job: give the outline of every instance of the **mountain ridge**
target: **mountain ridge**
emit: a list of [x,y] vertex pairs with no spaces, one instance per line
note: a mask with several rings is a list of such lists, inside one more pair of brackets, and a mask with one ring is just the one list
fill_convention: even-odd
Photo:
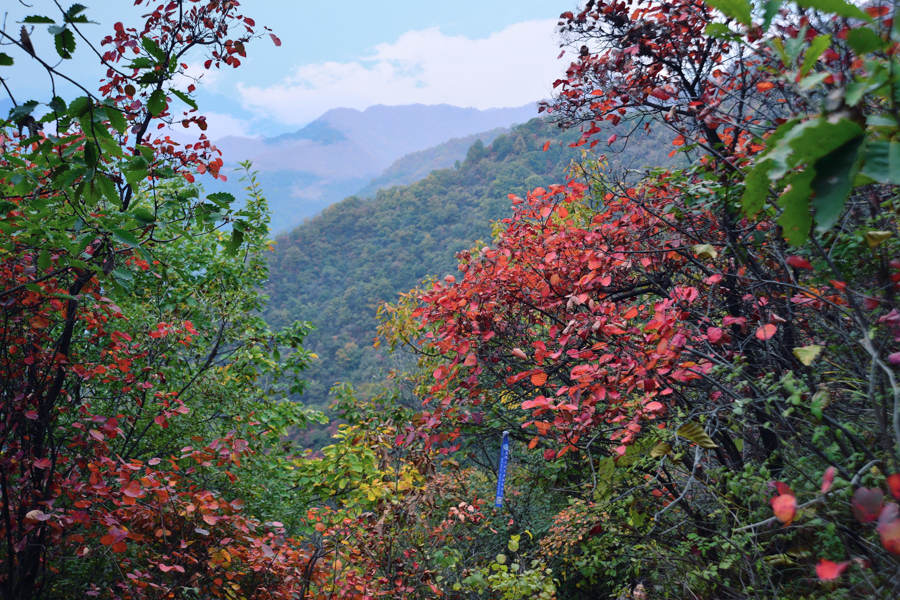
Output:
[[[273,214],[271,228],[277,234],[286,231],[318,213],[326,207],[362,189],[368,189],[374,194],[371,182],[382,177],[395,162],[410,154],[437,147],[450,140],[467,138],[529,120],[537,115],[536,104],[483,110],[442,105],[413,104],[400,106],[375,105],[363,110],[334,108],[299,130],[270,138],[228,136],[213,142],[222,153],[228,167],[235,167],[239,161],[250,160],[269,199]],[[420,165],[414,174],[421,178],[433,170],[451,166],[455,160],[464,158],[467,147],[458,147],[451,161]],[[206,183],[207,191],[223,191],[241,197],[243,185],[237,181]],[[388,172],[387,183],[408,184],[415,179],[408,176],[394,181]]]

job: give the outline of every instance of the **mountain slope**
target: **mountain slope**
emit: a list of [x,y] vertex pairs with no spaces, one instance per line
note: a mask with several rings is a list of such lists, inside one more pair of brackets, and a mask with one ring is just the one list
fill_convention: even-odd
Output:
[[481,133],[475,134],[461,138],[454,138],[431,148],[411,153],[397,160],[378,177],[369,182],[365,187],[357,191],[355,195],[366,198],[373,197],[378,190],[410,184],[423,179],[433,171],[453,167],[455,163],[464,160],[469,149],[477,140],[481,140],[483,144],[490,145],[499,135],[510,132],[508,128],[497,128]]

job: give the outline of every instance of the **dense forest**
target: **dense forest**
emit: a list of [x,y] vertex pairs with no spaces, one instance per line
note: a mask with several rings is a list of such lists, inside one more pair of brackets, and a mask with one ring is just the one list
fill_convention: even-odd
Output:
[[[0,25],[0,69],[30,64],[54,81],[74,52],[96,50],[108,77],[63,99],[51,84],[45,96],[26,101],[2,79],[12,107],[0,126],[0,599],[13,600],[95,597],[113,600],[220,598],[255,600],[648,600],[895,599],[900,595],[900,116],[900,21],[894,4],[815,0],[754,4],[741,0],[591,0],[560,16],[555,29],[572,61],[541,108],[545,115],[485,144],[475,141],[461,165],[367,199],[348,198],[278,241],[270,240],[270,206],[250,164],[244,166],[244,197],[203,190],[202,179],[221,180],[224,161],[203,133],[206,127],[180,57],[204,54],[209,68],[237,68],[260,41],[281,45],[277,35],[239,12],[238,2],[137,1],[148,10],[140,23],[117,23],[96,46],[81,34],[91,15],[87,6],[44,3],[14,31]],[[297,442],[296,432],[328,421],[320,406],[331,379],[337,380],[329,409],[340,421]],[[172,124],[197,133],[197,142],[181,145],[165,133]]]

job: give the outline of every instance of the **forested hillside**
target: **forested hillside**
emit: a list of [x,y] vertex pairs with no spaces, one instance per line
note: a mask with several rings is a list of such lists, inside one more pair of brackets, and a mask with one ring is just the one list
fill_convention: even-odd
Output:
[[[324,410],[328,403],[328,390],[338,381],[353,383],[365,395],[378,389],[391,365],[383,352],[373,346],[376,330],[375,312],[381,302],[392,301],[428,276],[441,277],[456,272],[456,252],[470,248],[476,240],[491,241],[491,223],[510,215],[509,194],[525,194],[527,190],[564,180],[566,169],[583,154],[580,148],[569,147],[579,139],[578,131],[563,131],[539,118],[496,138],[489,147],[477,139],[458,168],[437,170],[419,182],[378,192],[372,201],[353,196],[326,209],[323,213],[277,239],[266,291],[270,298],[264,318],[276,329],[298,320],[311,321],[316,329],[310,336],[306,347],[319,356],[308,375],[310,384],[302,399],[304,403]],[[609,170],[634,166],[671,164],[670,147],[664,137],[637,133],[622,152],[623,143],[618,141],[610,152]],[[319,443],[327,439],[323,433],[305,433]]]
[[476,140],[481,140],[484,145],[489,145],[500,135],[509,132],[508,128],[496,128],[488,131],[458,138],[454,138],[436,146],[408,154],[397,160],[380,175],[354,194],[362,198],[372,197],[379,189],[386,189],[396,186],[408,185],[416,181],[423,179],[433,171],[453,167],[456,162],[461,162],[465,157],[468,150]]

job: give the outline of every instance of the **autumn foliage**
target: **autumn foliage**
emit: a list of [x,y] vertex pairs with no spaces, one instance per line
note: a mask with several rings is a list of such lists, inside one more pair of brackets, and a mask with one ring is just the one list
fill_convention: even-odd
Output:
[[[538,452],[577,507],[560,512],[554,525],[567,535],[544,540],[561,571],[575,577],[574,587],[611,595],[640,586],[684,597],[806,597],[815,593],[809,577],[837,583],[853,597],[889,597],[897,591],[897,505],[887,499],[899,472],[900,412],[896,374],[897,315],[896,204],[892,162],[883,160],[895,132],[893,83],[881,77],[894,59],[893,8],[834,3],[767,4],[759,8],[743,2],[588,2],[579,13],[563,13],[558,27],[577,55],[545,109],[563,126],[582,128],[581,144],[599,145],[604,124],[630,122],[635,140],[644,128],[669,130],[674,149],[694,157],[689,169],[644,171],[638,181],[607,177],[595,160],[581,163],[568,183],[512,198],[513,216],[498,224],[492,241],[460,255],[460,274],[414,292],[388,311],[389,327],[422,356],[423,423],[410,423],[408,432],[444,449],[478,447],[486,428],[512,429],[524,452]],[[522,485],[540,485],[540,478],[522,472]],[[563,527],[577,517],[582,529]]]
[[[267,207],[249,171],[247,202],[197,188],[198,175],[221,177],[222,160],[207,139],[183,147],[164,135],[166,124],[205,130],[191,95],[173,84],[185,51],[206,50],[205,68],[238,67],[258,29],[235,2],[153,5],[143,28],[118,25],[103,45],[108,74],[99,95],[19,104],[3,123],[0,322],[0,587],[4,598],[62,597],[471,598],[895,598],[900,591],[900,344],[897,117],[895,7],[819,0],[753,5],[742,0],[589,1],[557,25],[573,61],[544,109],[558,125],[582,131],[573,147],[611,149],[636,142],[645,129],[666,132],[688,167],[608,174],[604,158],[586,152],[565,181],[510,198],[512,216],[494,225],[492,238],[458,254],[459,270],[382,308],[384,342],[414,354],[416,365],[388,376],[389,389],[369,402],[342,385],[334,390],[342,422],[332,443],[313,456],[285,442],[285,433],[321,416],[284,400],[304,390],[299,375],[313,357],[301,347],[307,323],[272,332],[261,318]],[[85,9],[76,4],[50,25],[61,60],[74,51]],[[513,444],[504,505],[492,511],[498,439],[508,430]],[[4,39],[31,55],[26,38],[3,32]],[[606,124],[629,128],[608,137]]]

